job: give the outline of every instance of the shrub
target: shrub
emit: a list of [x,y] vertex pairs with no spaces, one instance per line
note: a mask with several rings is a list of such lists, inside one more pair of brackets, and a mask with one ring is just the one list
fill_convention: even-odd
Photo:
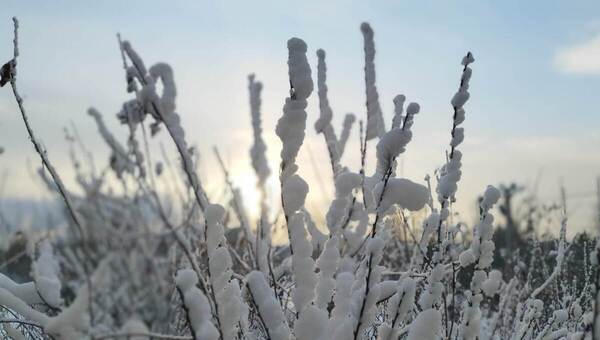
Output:
[[[254,145],[249,149],[262,199],[258,203],[261,212],[255,228],[245,211],[244,204],[216,150],[232,198],[229,208],[214,203],[206,193],[196,169],[197,161],[185,138],[184,125],[176,111],[176,91],[173,69],[163,62],[148,68],[129,42],[120,40],[128,91],[134,98],[124,103],[118,117],[131,133],[124,147],[105,126],[100,112],[89,109],[111,151],[110,167],[124,184],[134,182],[135,188],[124,196],[103,192],[104,176],[78,178],[85,194],[78,196],[68,191],[33,132],[16,85],[18,48],[17,22],[15,18],[14,58],[2,68],[2,84],[10,83],[31,140],[50,177],[41,172],[49,188],[64,200],[70,227],[50,240],[32,241],[32,280],[21,284],[0,273],[0,302],[6,318],[0,320],[5,333],[12,338],[91,339],[380,339],[592,339],[600,338],[598,311],[598,261],[600,242],[587,239],[575,256],[566,237],[567,219],[562,217],[559,239],[533,244],[528,266],[518,257],[509,277],[492,267],[495,253],[493,208],[500,198],[500,191],[491,186],[486,187],[479,205],[479,219],[468,236],[449,216],[461,176],[463,127],[474,58],[470,52],[463,58],[459,87],[452,100],[452,128],[446,160],[436,174],[434,192],[429,177],[424,185],[396,175],[396,161],[409,145],[420,106],[411,102],[404,108],[405,96],[397,95],[391,129],[385,128],[375,79],[373,29],[366,23],[360,25],[364,38],[367,119],[360,126],[362,168],[356,173],[339,163],[356,117],[347,115],[339,139],[331,123],[333,113],[327,95],[325,52],[318,49],[317,86],[320,116],[314,127],[327,144],[336,191],[323,225],[317,225],[304,205],[309,186],[298,173],[297,155],[305,139],[307,100],[315,90],[305,42],[295,37],[288,41],[290,94],[285,100],[276,131],[283,145],[279,170],[282,221],[290,241],[283,247],[273,247],[272,232],[275,228],[264,182],[272,173],[267,162],[261,124],[261,85],[253,75],[248,78]],[[162,163],[152,164],[144,127],[149,120],[152,136],[164,128],[175,144],[181,163],[181,173],[167,165],[168,171],[182,175],[186,187],[181,196],[183,215],[177,218],[157,190],[157,181],[164,180]],[[375,174],[366,175],[367,144],[377,138]],[[574,257],[585,260],[575,265],[584,283],[573,280],[568,268]],[[417,211],[427,213],[420,226],[415,225]],[[141,129],[145,151],[138,140]],[[238,223],[235,232],[225,226]]]

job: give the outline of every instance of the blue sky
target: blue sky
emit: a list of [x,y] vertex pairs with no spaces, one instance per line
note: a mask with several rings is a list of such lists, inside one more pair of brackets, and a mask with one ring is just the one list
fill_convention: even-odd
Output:
[[[0,60],[11,58],[12,16],[17,15],[21,22],[21,53],[19,80],[34,127],[69,184],[74,185],[61,127],[75,123],[100,165],[106,163],[106,150],[85,110],[90,106],[97,106],[118,136],[125,136],[125,130],[111,117],[128,97],[124,90],[123,75],[115,35],[118,31],[131,42],[149,64],[163,60],[173,65],[179,92],[178,103],[189,141],[197,144],[202,152],[205,181],[222,184],[221,174],[215,171],[210,147],[218,143],[238,184],[251,197],[253,179],[247,156],[251,141],[246,76],[253,71],[264,84],[263,109],[270,159],[275,165],[280,145],[273,131],[287,92],[286,40],[295,35],[307,41],[313,66],[317,47],[327,50],[329,95],[338,129],[346,111],[364,117],[363,59],[360,23],[368,20],[375,31],[377,83],[386,120],[391,121],[392,99],[398,92],[421,104],[422,112],[415,121],[414,138],[404,158],[405,175],[418,181],[442,164],[449,137],[451,108],[448,102],[459,84],[461,56],[472,50],[476,59],[465,125],[464,164],[458,208],[471,209],[475,196],[488,185],[512,181],[531,184],[541,172],[540,198],[550,201],[557,200],[561,180],[572,195],[574,230],[586,229],[592,216],[593,200],[574,197],[592,191],[600,169],[600,5],[599,1],[310,1],[294,2],[272,1],[166,1],[66,1],[38,2],[4,0],[0,17]],[[32,152],[9,91],[0,90],[0,144],[6,151],[0,158],[0,169],[9,178],[2,194],[7,197],[47,197],[42,187],[25,174],[39,163]],[[309,132],[302,156],[309,165],[310,149],[319,169],[306,165],[301,170],[309,180],[316,180],[315,172],[328,171],[324,144],[311,127],[318,115],[317,101],[312,97],[309,108]],[[358,163],[356,132],[343,162],[355,169]],[[317,205],[324,199],[319,189],[313,186],[312,199]],[[332,194],[331,184],[327,183],[326,196]]]

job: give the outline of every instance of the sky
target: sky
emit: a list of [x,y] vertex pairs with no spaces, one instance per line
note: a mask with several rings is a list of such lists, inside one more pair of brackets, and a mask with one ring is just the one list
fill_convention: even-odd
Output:
[[[3,0],[0,16],[0,62],[12,58],[12,15],[20,19],[19,87],[25,100],[32,125],[69,188],[77,190],[62,127],[75,126],[99,167],[107,165],[108,151],[86,111],[92,105],[102,112],[109,127],[124,143],[127,129],[113,117],[128,98],[116,36],[118,32],[131,43],[149,65],[163,60],[173,66],[178,90],[178,108],[189,142],[199,147],[201,175],[210,192],[223,186],[223,178],[211,150],[217,144],[223,155],[235,185],[239,186],[250,204],[257,198],[248,152],[252,142],[246,76],[252,72],[264,84],[262,109],[269,161],[276,170],[281,145],[273,131],[289,89],[286,40],[295,36],[306,40],[313,72],[316,76],[316,49],[323,48],[327,53],[329,98],[334,114],[334,125],[339,134],[344,114],[351,111],[361,119],[365,118],[362,38],[359,27],[363,21],[369,22],[375,31],[377,84],[387,126],[392,120],[394,95],[401,94],[421,105],[421,113],[416,117],[412,141],[402,159],[402,175],[418,182],[444,163],[451,125],[451,98],[459,84],[462,57],[469,50],[475,55],[463,144],[463,176],[459,186],[456,207],[467,219],[472,218],[476,198],[488,185],[515,182],[528,186],[544,202],[558,202],[561,184],[567,192],[571,233],[592,229],[596,181],[600,173],[600,6],[598,1],[278,1],[100,1],[90,2],[60,0],[51,2]],[[1,88],[0,95],[0,173],[3,179],[0,195],[3,199],[47,199],[51,197],[31,171],[39,166],[9,89]],[[308,201],[317,213],[323,215],[334,192],[323,137],[315,134],[313,125],[319,114],[316,93],[309,99],[307,136],[300,155],[300,172],[312,186]],[[354,129],[342,162],[355,172],[359,165],[358,134]],[[174,160],[177,154],[165,134],[151,141],[153,153],[162,144]],[[271,186],[276,187],[277,177],[272,175]],[[375,159],[369,158],[370,170]]]

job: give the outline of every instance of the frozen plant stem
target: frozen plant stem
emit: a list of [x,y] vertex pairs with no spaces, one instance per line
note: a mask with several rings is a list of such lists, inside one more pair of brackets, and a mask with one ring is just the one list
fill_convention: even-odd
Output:
[[14,29],[14,38],[13,42],[14,46],[14,58],[9,62],[11,66],[11,71],[10,82],[13,93],[18,106],[30,140],[34,146],[35,150],[39,155],[44,166],[49,172],[56,185],[59,192],[64,201],[68,211],[76,227],[82,241],[85,240],[85,233],[81,222],[69,197],[66,189],[60,177],[51,163],[47,156],[47,153],[35,136],[34,132],[30,125],[23,102],[23,100],[18,91],[16,82],[17,68],[17,57],[19,56],[18,43],[18,21],[16,17],[13,17]]
[[[178,137],[176,137],[176,133],[171,125],[166,123],[164,114],[159,106],[153,100],[151,104],[154,112],[160,116],[163,121],[165,121],[165,125],[169,134],[175,145],[180,155],[183,169],[186,174],[189,183],[193,190],[195,198],[201,210],[204,211],[209,203],[205,193],[200,186],[199,179],[193,165],[188,151],[178,141]],[[136,59],[129,55],[131,61],[134,67],[140,76],[139,79],[140,83],[144,86],[148,85],[144,77],[146,76],[146,70],[139,65]]]
[[[28,134],[36,152],[38,153],[44,166],[50,174],[64,202],[72,221],[76,228],[79,235],[84,255],[88,258],[87,238],[81,221],[70,199],[67,191],[60,177],[51,163],[43,147],[36,138],[33,130],[30,125],[23,102],[23,100],[18,91],[16,82],[17,68],[17,59],[19,55],[18,40],[18,33],[19,23],[17,18],[13,17],[14,30],[13,49],[13,59],[9,61],[10,69],[10,82],[13,94],[16,101]],[[88,311],[90,315],[90,319],[93,324],[93,316],[92,301],[93,301],[89,267],[85,262],[83,267],[86,278],[86,284],[88,285],[89,297]]]
[[[233,209],[241,225],[241,229],[248,243],[252,244],[252,240],[251,233],[249,223],[247,219],[238,193],[232,182],[230,177],[229,172],[226,167],[218,149],[216,145],[213,147],[213,151],[217,159],[225,178],[226,183],[231,192],[232,196],[232,201]],[[253,248],[249,247],[250,251],[249,253],[251,262],[256,264],[254,257]]]

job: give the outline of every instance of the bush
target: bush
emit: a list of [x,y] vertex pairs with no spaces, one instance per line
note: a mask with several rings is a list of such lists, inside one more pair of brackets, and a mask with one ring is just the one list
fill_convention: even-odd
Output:
[[[316,223],[304,205],[309,186],[297,173],[296,158],[305,136],[307,99],[314,90],[305,41],[294,37],[288,41],[290,92],[275,130],[283,145],[279,170],[281,213],[270,207],[265,182],[272,172],[267,162],[261,124],[260,101],[261,83],[249,76],[250,103],[254,141],[250,154],[262,197],[260,202],[243,202],[217,152],[232,199],[227,208],[211,202],[196,171],[197,159],[187,143],[175,102],[177,92],[172,68],[163,62],[148,68],[127,40],[120,43],[127,84],[132,99],[124,103],[118,117],[131,133],[124,147],[105,126],[101,114],[93,108],[88,111],[111,150],[110,168],[129,189],[123,196],[103,191],[104,177],[78,176],[84,195],[69,193],[28,123],[25,108],[16,88],[18,42],[15,18],[14,58],[3,67],[2,81],[11,86],[32,142],[50,176],[40,172],[51,190],[64,200],[70,228],[57,233],[51,240],[30,240],[31,281],[16,284],[13,274],[0,275],[0,305],[4,308],[3,331],[12,338],[93,339],[400,339],[591,339],[600,337],[597,307],[599,241],[582,234],[571,243],[566,240],[567,219],[560,218],[561,231],[558,239],[534,241],[511,256],[505,253],[504,271],[493,269],[495,251],[493,209],[502,193],[492,186],[486,187],[479,205],[479,220],[469,233],[449,216],[461,175],[461,146],[473,56],[470,52],[463,58],[459,89],[451,100],[453,121],[447,159],[436,174],[434,193],[429,177],[424,185],[396,176],[396,159],[410,143],[413,123],[421,108],[415,102],[404,107],[406,98],[399,94],[394,100],[395,110],[391,128],[385,128],[375,81],[373,30],[363,23],[367,120],[360,123],[362,168],[355,173],[339,163],[356,117],[347,115],[339,139],[331,123],[333,113],[327,97],[325,52],[318,49],[317,88],[321,115],[314,128],[323,135],[329,152],[336,193],[322,225]],[[164,129],[175,145],[182,165],[180,173],[163,163],[152,164],[149,148],[140,146],[140,131],[146,146],[146,127],[149,123],[152,136]],[[180,194],[182,216],[171,215],[172,205],[157,190],[157,181],[166,181],[163,171],[182,175],[187,188]],[[289,242],[280,248],[272,245],[273,216],[281,217]],[[376,172],[369,177],[365,172],[368,144],[376,138]],[[260,218],[254,223],[245,212],[247,203],[260,205]],[[426,214],[419,227],[417,222],[419,214]]]

